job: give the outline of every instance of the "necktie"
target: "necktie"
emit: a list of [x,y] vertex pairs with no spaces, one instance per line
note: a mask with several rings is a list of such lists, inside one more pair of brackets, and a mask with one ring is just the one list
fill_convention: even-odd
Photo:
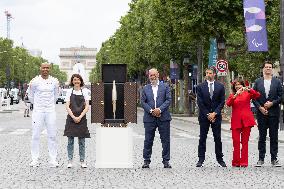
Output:
[[210,83],[209,91],[210,95],[211,100],[213,96],[213,83]]

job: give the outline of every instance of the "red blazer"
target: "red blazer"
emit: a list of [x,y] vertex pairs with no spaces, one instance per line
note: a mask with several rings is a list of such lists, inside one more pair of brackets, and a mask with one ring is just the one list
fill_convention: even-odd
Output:
[[234,94],[230,94],[230,95],[226,102],[227,106],[232,106],[231,128],[231,129],[235,129],[239,128],[252,126],[256,125],[253,114],[251,111],[250,102],[251,99],[256,99],[260,97],[260,93],[252,89],[249,90],[251,91],[245,91],[236,97],[235,99],[233,98]]

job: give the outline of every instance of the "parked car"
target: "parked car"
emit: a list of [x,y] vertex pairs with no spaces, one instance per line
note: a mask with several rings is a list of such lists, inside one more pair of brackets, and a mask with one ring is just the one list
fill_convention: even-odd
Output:
[[60,101],[63,105],[66,101],[66,97],[67,91],[69,89],[62,89],[56,101],[56,103],[57,105]]

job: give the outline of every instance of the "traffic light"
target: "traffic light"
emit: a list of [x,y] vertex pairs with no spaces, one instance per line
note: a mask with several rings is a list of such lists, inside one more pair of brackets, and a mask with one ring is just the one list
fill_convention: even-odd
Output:
[[188,65],[188,70],[190,78],[193,74],[193,66],[192,65]]

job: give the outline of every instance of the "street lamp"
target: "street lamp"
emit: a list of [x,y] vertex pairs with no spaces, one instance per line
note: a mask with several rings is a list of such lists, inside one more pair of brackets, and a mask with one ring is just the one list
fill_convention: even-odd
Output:
[[[226,41],[223,35],[222,33],[217,40],[218,56],[219,61],[220,59],[227,60],[226,51]],[[224,76],[219,76],[221,81],[224,85],[225,89],[225,97],[227,98],[229,96],[230,90],[230,85],[229,70],[227,70],[227,74]],[[230,110],[226,108],[228,107],[226,105],[224,109],[225,116],[228,116],[230,114]],[[228,117],[227,118],[228,120]]]
[[220,36],[217,40],[217,46],[219,50],[225,50],[226,48],[226,41],[224,37],[222,36],[224,35],[220,35]]

